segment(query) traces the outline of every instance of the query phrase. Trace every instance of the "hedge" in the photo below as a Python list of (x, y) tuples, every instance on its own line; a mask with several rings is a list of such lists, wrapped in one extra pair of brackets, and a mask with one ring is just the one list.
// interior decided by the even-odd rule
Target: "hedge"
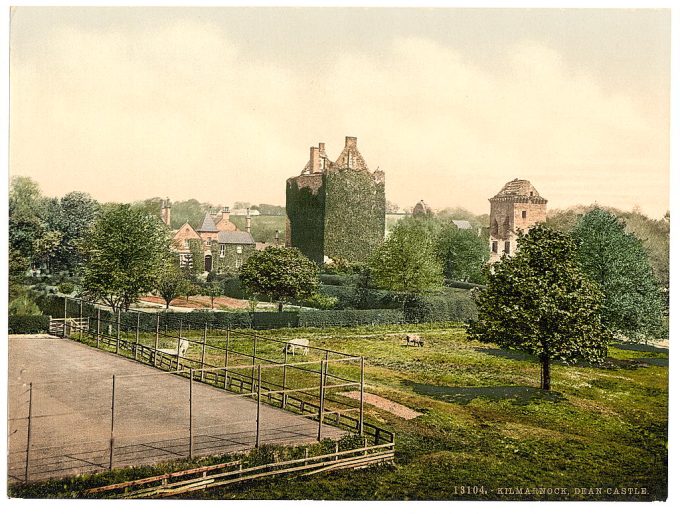
[(49, 327), (50, 316), (42, 315), (10, 315), (8, 318), (8, 332), (14, 334), (22, 334), (45, 333), (48, 331)]
[(390, 324), (399, 324), (404, 322), (403, 312), (399, 309), (372, 309), (370, 310), (350, 310), (310, 311), (301, 311), (299, 314), (299, 326), (304, 327), (348, 326)]
[(341, 286), (354, 285), (358, 279), (358, 275), (336, 274), (330, 274), (321, 273), (319, 276), (319, 280), (321, 284), (337, 286)]
[(415, 323), (449, 321), (464, 321), (477, 318), (477, 310), (476, 305), (469, 292), (465, 291), (458, 291), (450, 289), (446, 289), (439, 294), (425, 295), (418, 295), (410, 297), (405, 301), (404, 308), (404, 316), (406, 321), (410, 323)]

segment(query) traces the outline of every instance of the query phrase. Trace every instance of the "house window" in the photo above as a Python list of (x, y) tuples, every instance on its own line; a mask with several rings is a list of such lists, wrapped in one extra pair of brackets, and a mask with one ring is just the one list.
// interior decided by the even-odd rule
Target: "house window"
[(241, 258), (239, 257), (237, 257), (236, 260), (236, 267), (239, 268), (241, 267), (243, 262)]
[(527, 211), (523, 210), (521, 213), (521, 215), (522, 219), (526, 219), (527, 215)]
[(220, 257), (224, 257), (225, 256), (226, 244), (220, 244)]
[(236, 248), (236, 253), (238, 254), (242, 254), (242, 246), (240, 245), (239, 244)]
[(504, 245), (504, 252), (505, 254), (509, 254), (510, 252), (510, 242), (508, 241), (506, 241)]
[(497, 253), (498, 251), (498, 242), (496, 241), (492, 241), (492, 253)]

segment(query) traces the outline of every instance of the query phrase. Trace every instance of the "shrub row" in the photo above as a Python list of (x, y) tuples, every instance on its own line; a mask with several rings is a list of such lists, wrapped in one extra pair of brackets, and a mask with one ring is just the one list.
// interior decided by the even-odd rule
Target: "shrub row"
[(15, 334), (23, 334), (44, 333), (48, 332), (50, 316), (42, 315), (10, 315), (8, 318), (8, 332)]
[(399, 309), (372, 309), (370, 310), (343, 310), (321, 311), (301, 311), (299, 318), (299, 326), (308, 327), (315, 327), (338, 326), (342, 327), (364, 325), (399, 324), (404, 322), (403, 312)]
[(477, 309), (473, 299), (467, 291), (458, 291), (449, 289), (439, 294), (433, 295), (421, 295), (409, 297), (404, 304), (404, 319), (409, 323), (437, 322), (448, 321), (464, 321), (477, 318)]

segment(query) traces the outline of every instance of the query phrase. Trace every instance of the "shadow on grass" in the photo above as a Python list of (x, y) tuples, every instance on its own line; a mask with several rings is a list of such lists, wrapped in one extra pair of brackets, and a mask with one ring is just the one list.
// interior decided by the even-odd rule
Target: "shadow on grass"
[(496, 348), (473, 348), (477, 351), (491, 356), (505, 358), (517, 361), (536, 361), (536, 357), (530, 354), (518, 351), (508, 349)]
[(637, 351), (649, 353), (662, 353), (668, 355), (670, 350), (667, 348), (662, 348), (649, 345), (632, 343), (617, 343), (610, 345), (622, 350)]
[(494, 401), (509, 400), (515, 405), (525, 405), (545, 401), (556, 403), (566, 400), (561, 393), (552, 391), (544, 391), (539, 388), (523, 386), (502, 386), (480, 387), (460, 387), (438, 386), (405, 381), (404, 384), (412, 388), (414, 392), (447, 402), (465, 405), (478, 398)]

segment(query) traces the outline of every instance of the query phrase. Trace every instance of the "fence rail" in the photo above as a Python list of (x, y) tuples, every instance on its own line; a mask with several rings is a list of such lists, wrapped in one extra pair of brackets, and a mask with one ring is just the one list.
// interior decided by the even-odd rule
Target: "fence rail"
[[(218, 327), (194, 327), (192, 332), (180, 322), (175, 332), (162, 328), (157, 316), (154, 331), (144, 330), (138, 314), (135, 325), (122, 323), (121, 315), (81, 301), (76, 307), (78, 316), (70, 317), (66, 298), (63, 318), (50, 318), (50, 333), (62, 337), (69, 338), (144, 364), (166, 373), (187, 378), (189, 383), (189, 413), (192, 409), (191, 383), (198, 382), (232, 392), (231, 398), (245, 398), (257, 403), (257, 417), (255, 421), (255, 447), (259, 446), (263, 429), (259, 413), (261, 403), (289, 411), (317, 423), (317, 440), (321, 440), (326, 425), (364, 436), (372, 446), (394, 443), (394, 433), (364, 421), (364, 363), (362, 357), (310, 345), (307, 354), (290, 357), (287, 351), (287, 341), (262, 336), (257, 333)], [(125, 446), (114, 433), (117, 423), (116, 377), (120, 380), (133, 375), (121, 375), (112, 377), (109, 410), (111, 433), (107, 458), (98, 455), (96, 469), (112, 469), (114, 465), (127, 464), (122, 455), (137, 451), (134, 444)], [(176, 433), (163, 442), (164, 448), (177, 447), (178, 456), (193, 458), (197, 431), (189, 414), (188, 438)], [(31, 442), (29, 432), (26, 445), (26, 467), (24, 481), (28, 482), (31, 477), (38, 479), (34, 470), (29, 475), (29, 462), (44, 457), (46, 450)], [(359, 391), (359, 400), (352, 401), (336, 393), (354, 389)], [(39, 418), (40, 414), (31, 413), (30, 404), (28, 417), (17, 420), (26, 423), (30, 433), (31, 422)], [(180, 351), (181, 340), (188, 343), (186, 355)], [(211, 446), (203, 440), (202, 451)], [(17, 480), (16, 468), (12, 477)]]

